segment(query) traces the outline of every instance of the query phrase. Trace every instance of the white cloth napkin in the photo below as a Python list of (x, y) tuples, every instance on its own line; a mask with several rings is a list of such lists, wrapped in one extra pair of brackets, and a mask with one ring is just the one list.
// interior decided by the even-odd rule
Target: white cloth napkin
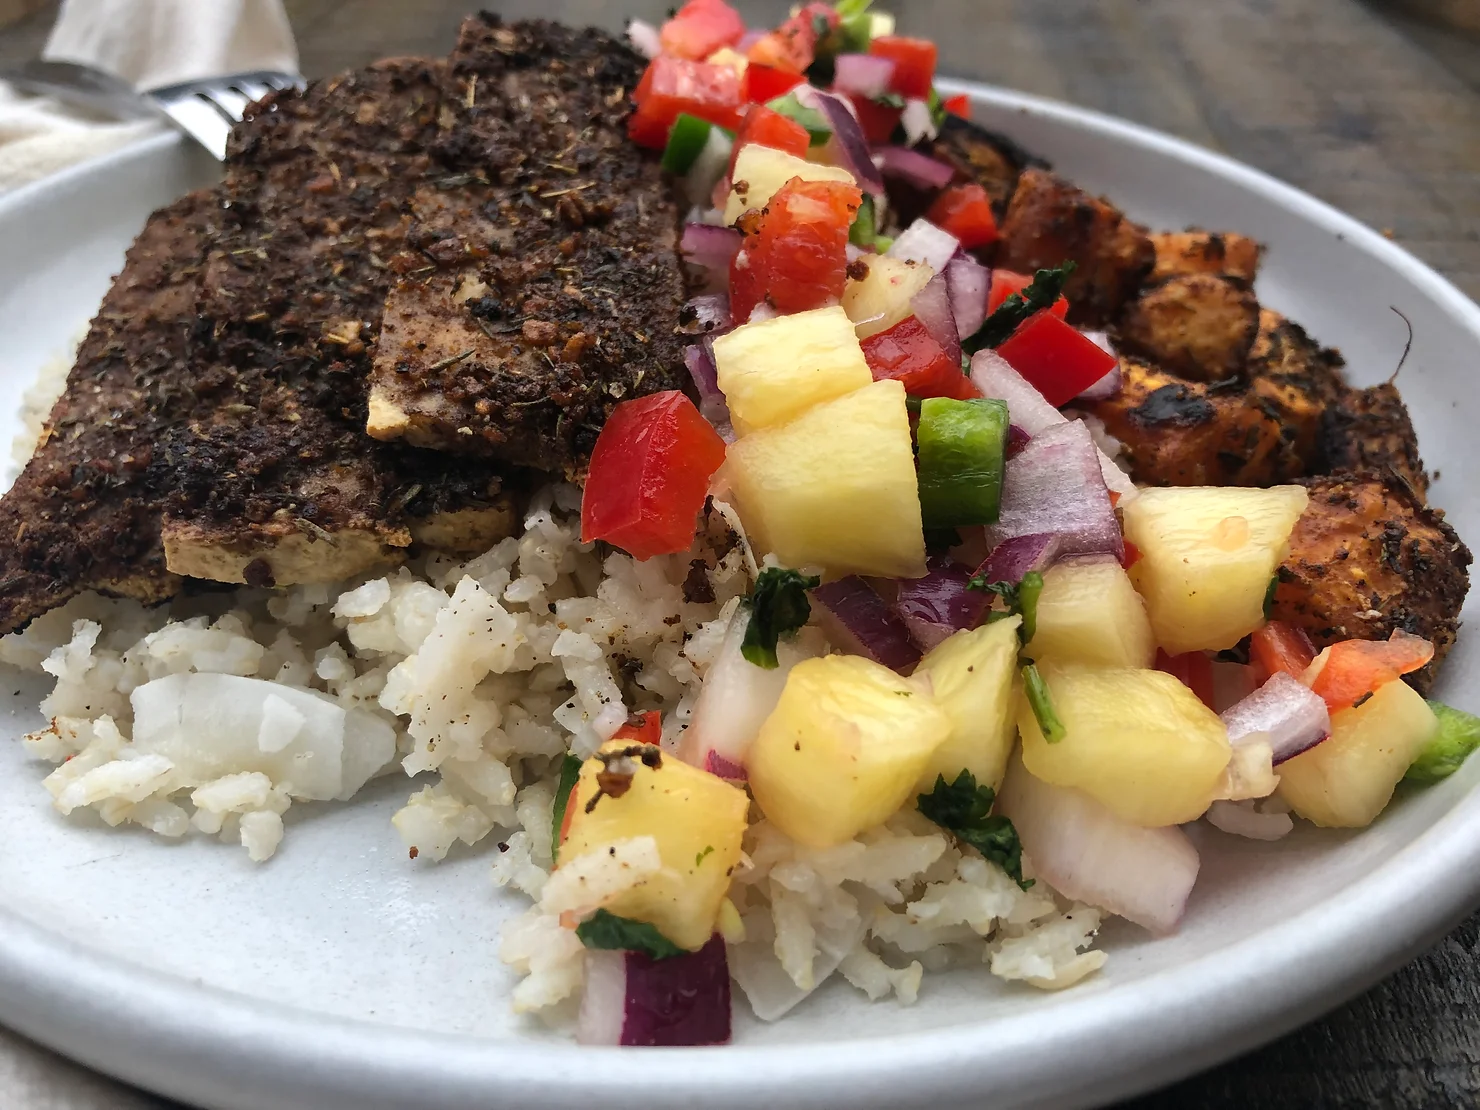
[[(298, 71), (298, 54), (281, 0), (65, 0), (43, 53), (44, 59), (79, 63), (106, 70), (143, 89), (212, 76), (256, 70)], [(150, 121), (122, 123), (98, 119), (53, 98), (28, 96), (0, 82), (0, 193), (132, 143), (166, 126)]]

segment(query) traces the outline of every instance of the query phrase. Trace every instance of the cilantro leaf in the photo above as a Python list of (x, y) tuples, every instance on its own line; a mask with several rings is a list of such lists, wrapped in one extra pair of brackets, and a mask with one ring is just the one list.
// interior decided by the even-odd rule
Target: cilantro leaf
[(557, 861), (566, 812), (582, 766), (582, 761), (570, 753), (566, 753), (561, 768), (552, 815), (552, 855)]
[(577, 926), (576, 934), (586, 947), (597, 949), (638, 951), (655, 960), (664, 959), (685, 954), (685, 950), (675, 945), (651, 924), (618, 916), (599, 908), (591, 917)]
[(903, 109), (906, 105), (906, 99), (899, 93), (886, 91), (871, 98), (872, 102), (888, 108), (897, 109)]
[(1067, 734), (1066, 729), (1056, 712), (1049, 687), (1034, 663), (1030, 661), (1021, 668), (1025, 695), (1046, 741), (1051, 744), (1061, 742)]
[(1059, 299), (1066, 281), (1077, 265), (1071, 260), (1053, 269), (1038, 269), (1031, 283), (1020, 292), (1011, 295), (989, 315), (977, 331), (962, 341), (963, 350), (968, 353), (974, 353), (984, 348), (995, 348), (1011, 336), (1017, 327), (1037, 311), (1051, 307)]
[(751, 612), (742, 645), (742, 655), (750, 662), (765, 669), (775, 669), (779, 665), (776, 649), (779, 638), (794, 633), (806, 623), (810, 616), (811, 608), (806, 591), (821, 584), (820, 576), (806, 576), (792, 569), (771, 567), (761, 572), (747, 601)]
[(937, 130), (941, 129), (945, 124), (947, 113), (942, 99), (937, 89), (932, 86), (927, 104), (932, 122)]
[(996, 795), (990, 786), (978, 785), (970, 770), (962, 770), (953, 783), (948, 783), (943, 775), (938, 775), (931, 793), (917, 796), (917, 808), (922, 815), (978, 850), (988, 859), (996, 863), (1025, 891), (1033, 886), (1035, 881), (1024, 879), (1022, 873), (1022, 850), (1018, 835), (1009, 817), (990, 814)]
[(976, 575), (968, 580), (967, 588), (989, 592), (1001, 598), (1006, 606), (1005, 610), (995, 610), (988, 614), (988, 623), (1016, 614), (1023, 616), (1020, 634), (1023, 643), (1031, 642), (1036, 631), (1036, 607), (1043, 588), (1042, 574), (1036, 571), (1028, 571), (1018, 584), (1005, 581), (988, 582), (984, 575)]

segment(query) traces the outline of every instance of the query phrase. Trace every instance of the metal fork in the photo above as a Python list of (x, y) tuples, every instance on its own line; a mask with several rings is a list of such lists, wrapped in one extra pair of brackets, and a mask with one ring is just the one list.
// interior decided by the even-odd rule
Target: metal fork
[(228, 139), (233, 126), (242, 121), (249, 106), (274, 91), (303, 87), (305, 82), (300, 75), (281, 72), (260, 71), (249, 73), (195, 81), (147, 90), (143, 93), (179, 127), (195, 139), (219, 160), (225, 160)]

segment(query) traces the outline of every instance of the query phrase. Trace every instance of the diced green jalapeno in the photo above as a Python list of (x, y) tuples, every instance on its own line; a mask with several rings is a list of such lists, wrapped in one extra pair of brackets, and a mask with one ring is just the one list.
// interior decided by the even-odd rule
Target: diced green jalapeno
[(924, 525), (928, 529), (990, 524), (998, 520), (1009, 419), (1005, 402), (983, 398), (964, 400), (934, 397), (922, 400), (917, 435), (919, 466), (919, 488)]
[(680, 113), (674, 122), (662, 158), (661, 166), (664, 170), (677, 175), (686, 174), (702, 152), (708, 140), (713, 124), (686, 113)]

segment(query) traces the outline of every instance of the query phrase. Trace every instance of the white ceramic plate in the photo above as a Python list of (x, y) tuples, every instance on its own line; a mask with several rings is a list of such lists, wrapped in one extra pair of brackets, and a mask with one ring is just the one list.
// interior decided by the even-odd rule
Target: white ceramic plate
[[(411, 865), (387, 819), (408, 788), (391, 781), (346, 808), (294, 806), (286, 848), (266, 867), (205, 838), (178, 845), (57, 817), (13, 736), (37, 725), (41, 683), (5, 674), (0, 727), (0, 1020), (99, 1069), (183, 1099), (224, 1108), (657, 1108), (1069, 1106), (1097, 1103), (1173, 1080), (1275, 1036), (1355, 993), (1443, 934), (1480, 896), (1480, 760), (1436, 788), (1403, 798), (1370, 830), (1353, 836), (1307, 829), (1271, 846), (1202, 831), (1204, 869), (1180, 933), (1159, 941), (1119, 922), (1104, 932), (1111, 958), (1103, 973), (1061, 995), (1009, 987), (976, 972), (928, 978), (915, 1008), (869, 1004), (847, 985), (833, 981), (778, 1026), (759, 1025), (739, 1002), (735, 1045), (715, 1050), (584, 1050), (509, 1014), (510, 978), (494, 956), (500, 922), (517, 908), (491, 888), (486, 851), (432, 867)], [(1429, 465), (1444, 474), (1432, 493), (1464, 536), (1480, 541), (1480, 457), (1471, 444), (1480, 413), (1470, 374), (1480, 357), (1480, 309), (1413, 257), (1338, 212), (1253, 170), (1154, 132), (1054, 103), (972, 86), (976, 115), (1151, 226), (1234, 228), (1269, 244), (1260, 297), (1346, 352), (1353, 381), (1369, 385), (1392, 372), (1407, 334), (1392, 305), (1414, 322), (1415, 344), (1402, 380)], [(39, 365), (63, 351), (88, 319), (147, 212), (209, 178), (214, 168), (168, 136), (0, 202), (0, 385), (6, 414)], [(1476, 711), (1480, 645), (1465, 637), (1447, 664), (1441, 697)]]

